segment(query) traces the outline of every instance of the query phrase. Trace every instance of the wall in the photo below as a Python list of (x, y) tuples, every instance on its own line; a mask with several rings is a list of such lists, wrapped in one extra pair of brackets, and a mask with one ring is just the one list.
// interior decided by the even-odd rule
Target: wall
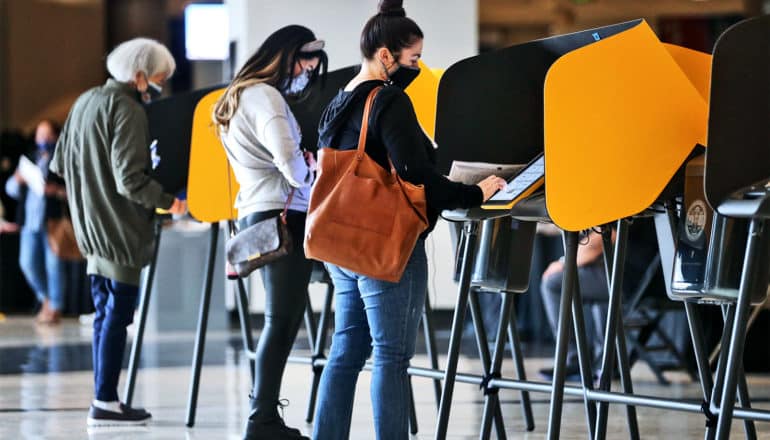
[[(365, 23), (376, 11), (376, 1), (346, 0), (331, 0), (320, 2), (311, 2), (300, 0), (286, 0), (278, 2), (269, 0), (225, 0), (226, 4), (230, 5), (232, 37), (237, 43), (237, 63), (239, 67), (268, 35), (278, 28), (290, 24), (301, 24), (310, 28), (320, 38), (326, 40), (331, 69), (360, 63), (359, 46), (360, 31)], [(431, 67), (445, 68), (459, 60), (477, 53), (478, 43), (477, 18), (477, 6), (475, 1), (452, 2), (449, 8), (445, 0), (406, 0), (405, 5), (408, 15), (418, 23), (425, 34), (424, 60)], [(440, 16), (434, 13), (441, 9)]]
[(32, 0), (4, 0), (5, 25), (0, 35), (5, 46), (5, 55), (3, 63), (2, 91), (4, 104), (0, 118), (3, 128), (19, 128), (30, 131), (40, 118), (51, 118), (63, 122), (71, 104), (78, 95), (88, 88), (103, 82), (105, 77), (104, 58), (105, 53), (104, 24), (104, 8), (101, 1), (86, 0), (75, 2)]

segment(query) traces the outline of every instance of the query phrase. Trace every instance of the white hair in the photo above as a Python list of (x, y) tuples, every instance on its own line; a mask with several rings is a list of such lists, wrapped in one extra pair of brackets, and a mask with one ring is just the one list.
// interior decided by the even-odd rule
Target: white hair
[(176, 67), (175, 60), (167, 48), (162, 44), (154, 40), (146, 38), (136, 38), (122, 43), (115, 48), (107, 57), (106, 65), (108, 71), (113, 78), (120, 82), (127, 82), (132, 81), (137, 73), (144, 72), (148, 78), (159, 73), (167, 72), (167, 78), (172, 75)]

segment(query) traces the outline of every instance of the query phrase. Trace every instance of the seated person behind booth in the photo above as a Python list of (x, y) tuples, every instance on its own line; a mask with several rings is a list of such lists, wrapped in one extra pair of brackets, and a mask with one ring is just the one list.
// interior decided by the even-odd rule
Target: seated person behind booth
[[(590, 307), (591, 317), (586, 320), (586, 332), (589, 339), (592, 357), (591, 365), (598, 365), (603, 351), (604, 336), (608, 307), (609, 293), (607, 277), (604, 263), (602, 238), (599, 233), (591, 231), (578, 248), (577, 259), (579, 285), (584, 306)], [(630, 228), (625, 267), (623, 273), (623, 298), (627, 297), (640, 289), (641, 278), (657, 253), (657, 241), (651, 219), (636, 219)], [(550, 264), (542, 276), (541, 295), (549, 324), (554, 335), (556, 334), (560, 303), (564, 265), (563, 258)], [(573, 330), (570, 329), (571, 338), (567, 357), (566, 370), (567, 380), (579, 380), (579, 365)], [(553, 368), (549, 367), (538, 371), (543, 379), (553, 380)], [(615, 229), (611, 235), (614, 243), (615, 237)]]

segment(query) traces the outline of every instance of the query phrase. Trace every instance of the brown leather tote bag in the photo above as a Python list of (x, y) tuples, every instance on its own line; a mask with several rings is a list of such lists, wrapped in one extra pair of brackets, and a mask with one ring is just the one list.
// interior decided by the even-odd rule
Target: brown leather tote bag
[(47, 239), (48, 244), (52, 251), (56, 255), (61, 259), (67, 261), (82, 261), (83, 257), (77, 244), (74, 228), (71, 220), (69, 208), (66, 202), (60, 201), (62, 208), (62, 213), (61, 217), (54, 219), (48, 219), (46, 223)]
[(323, 148), (319, 151), (318, 176), (311, 192), (304, 242), (304, 248), (307, 257), (330, 263), (372, 278), (393, 282), (400, 280), (419, 236), (428, 227), (425, 192), (423, 185), (414, 185), (404, 181), (398, 176), (391, 161), (389, 171), (385, 170), (365, 153), (369, 115), (375, 96), (382, 87), (376, 87), (367, 97), (357, 150), (342, 151), (331, 148)]

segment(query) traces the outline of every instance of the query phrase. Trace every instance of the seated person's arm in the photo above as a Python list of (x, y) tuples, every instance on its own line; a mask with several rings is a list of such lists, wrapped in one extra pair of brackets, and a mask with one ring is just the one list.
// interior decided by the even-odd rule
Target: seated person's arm
[(580, 267), (588, 265), (593, 263), (602, 256), (603, 248), (602, 238), (601, 235), (595, 232), (591, 231), (586, 238), (587, 242), (578, 246), (577, 257), (577, 266)]
[[(601, 258), (603, 250), (603, 244), (601, 234), (591, 231), (587, 237), (587, 243), (582, 243), (578, 246), (576, 262), (578, 267), (586, 266), (596, 262), (598, 258)], [(551, 263), (545, 271), (542, 276), (543, 279), (553, 274), (563, 272), (564, 266), (564, 261), (561, 259)], [(613, 239), (614, 241), (615, 234), (613, 230)]]

